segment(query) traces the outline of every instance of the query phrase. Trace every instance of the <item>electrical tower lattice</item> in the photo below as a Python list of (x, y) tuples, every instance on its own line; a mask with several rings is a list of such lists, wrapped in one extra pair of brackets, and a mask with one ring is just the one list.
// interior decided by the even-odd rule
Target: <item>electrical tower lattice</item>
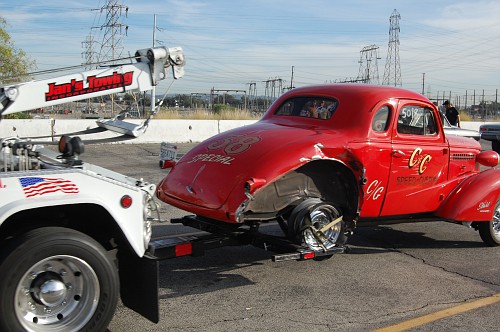
[(105, 11), (106, 13), (106, 19), (105, 23), (97, 27), (93, 27), (93, 29), (97, 29), (104, 30), (104, 32), (100, 49), (97, 60), (100, 61), (105, 61), (114, 60), (122, 57), (123, 49), (122, 41), (123, 39), (123, 29), (127, 34), (128, 26), (122, 23), (121, 18), (124, 11), (126, 16), (128, 13), (128, 7), (118, 3), (118, 0), (108, 0), (107, 4), (98, 9), (101, 13)]
[(388, 46), (388, 50), (383, 80), (383, 85), (392, 85), (398, 87), (402, 86), (400, 63), (399, 52), (399, 43), (400, 45), (399, 36), (400, 28), (399, 21), (401, 17), (397, 10), (395, 8), (390, 17), (389, 41)]
[(379, 47), (375, 45), (371, 45), (363, 48), (360, 52), (360, 61), (359, 59), (360, 66), (358, 76), (356, 81), (365, 83), (370, 84), (379, 84), (378, 59), (380, 59), (378, 55), (378, 51)]
[(94, 49), (94, 43), (95, 45), (94, 39), (92, 35), (90, 35), (86, 37), (85, 41), (82, 42), (82, 46), (84, 50), (82, 53), (82, 58), (83, 56), (84, 60), (83, 64), (86, 69), (89, 70), (91, 69), (91, 64), (94, 63), (96, 55)]

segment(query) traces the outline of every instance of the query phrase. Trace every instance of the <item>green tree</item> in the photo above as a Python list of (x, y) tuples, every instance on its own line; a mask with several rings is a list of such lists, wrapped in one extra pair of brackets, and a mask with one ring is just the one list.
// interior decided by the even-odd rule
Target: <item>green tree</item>
[(0, 17), (0, 85), (8, 84), (26, 79), (28, 73), (36, 68), (35, 61), (30, 59), (23, 50), (16, 48), (8, 32), (6, 31), (7, 23), (4, 18)]

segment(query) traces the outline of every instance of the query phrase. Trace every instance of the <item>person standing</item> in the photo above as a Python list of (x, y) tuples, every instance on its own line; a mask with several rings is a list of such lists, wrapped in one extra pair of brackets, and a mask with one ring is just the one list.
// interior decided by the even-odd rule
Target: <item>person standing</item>
[(455, 126), (460, 127), (460, 117), (459, 113), (456, 108), (452, 106), (448, 99), (443, 104), (444, 107), (445, 105), (445, 115), (451, 125)]

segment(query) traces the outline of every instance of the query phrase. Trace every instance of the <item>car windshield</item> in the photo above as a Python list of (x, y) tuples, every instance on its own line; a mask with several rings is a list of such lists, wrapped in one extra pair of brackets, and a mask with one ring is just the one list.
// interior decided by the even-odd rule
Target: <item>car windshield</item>
[(325, 120), (331, 118), (331, 117), (337, 108), (338, 104), (337, 100), (331, 98), (313, 97), (297, 97), (286, 100), (275, 112), (275, 115), (282, 116), (289, 116), (304, 117), (315, 118)]

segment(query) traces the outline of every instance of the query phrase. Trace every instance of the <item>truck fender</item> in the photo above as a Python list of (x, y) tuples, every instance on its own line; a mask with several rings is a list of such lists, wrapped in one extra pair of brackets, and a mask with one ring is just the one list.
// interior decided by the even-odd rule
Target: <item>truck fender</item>
[[(109, 200), (102, 199), (99, 197), (79, 194), (69, 197), (58, 197), (58, 200), (52, 198), (48, 199), (27, 200), (25, 199), (13, 201), (0, 207), (0, 226), (11, 216), (19, 212), (24, 210), (41, 208), (49, 206), (57, 206), (81, 204), (94, 204), (103, 207), (111, 216), (115, 221), (117, 225), (128, 239), (129, 243), (138, 256), (141, 257), (146, 249), (144, 246), (142, 234), (143, 234), (142, 223), (131, 223), (129, 213), (133, 213), (133, 219), (142, 220), (142, 209), (137, 208), (132, 212), (133, 207), (129, 208), (129, 211), (122, 211), (114, 209), (110, 206)], [(141, 197), (133, 197), (137, 200)], [(130, 228), (131, 224), (135, 228)]]
[(442, 203), (436, 212), (436, 215), (445, 219), (462, 222), (483, 221), (491, 221), (492, 219), (495, 207), (500, 194), (500, 169), (489, 169), (478, 174), (468, 177), (455, 188)]

